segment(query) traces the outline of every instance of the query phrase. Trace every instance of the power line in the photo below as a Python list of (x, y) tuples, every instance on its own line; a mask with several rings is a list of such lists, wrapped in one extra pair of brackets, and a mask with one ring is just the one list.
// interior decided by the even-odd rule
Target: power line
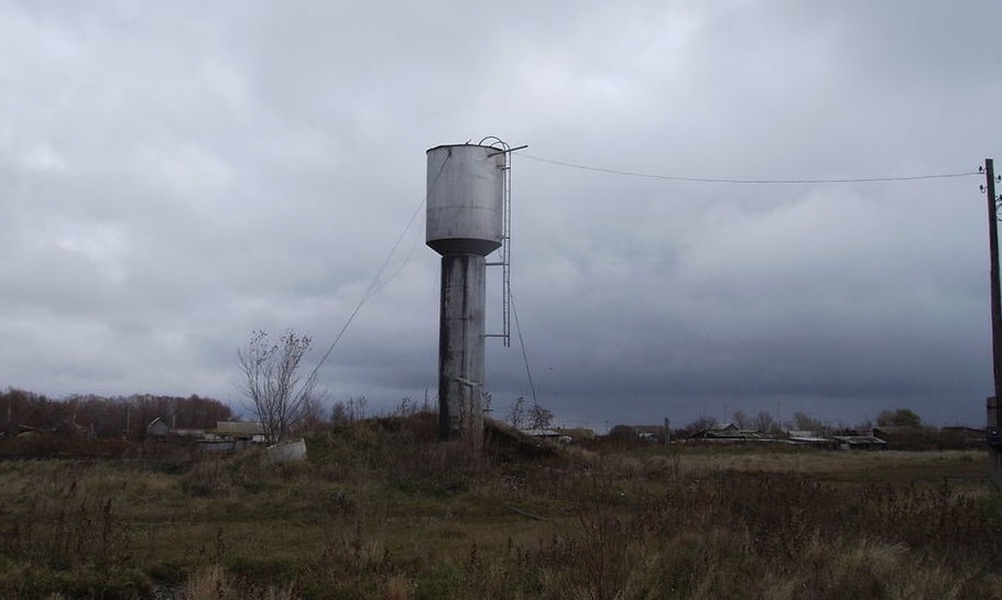
[(888, 182), (897, 182), (965, 177), (979, 175), (978, 171), (897, 176), (880, 176), (806, 179), (765, 179), (721, 178), (658, 174), (629, 171), (586, 165), (520, 153), (518, 156), (529, 160), (582, 170), (631, 177), (697, 183), (745, 185), (802, 185)]
[(525, 345), (519, 322), (514, 299), (514, 295), (510, 295), (511, 306), (515, 324), (528, 381), (532, 396), (534, 406), (538, 406), (536, 391), (528, 359)]
[[(403, 230), (395, 242), (381, 265), (372, 278), (368, 286), (346, 321), (310, 374), (309, 379), (315, 378), (320, 368), (326, 361), (364, 304), (373, 296), (398, 276), (412, 255), (416, 244), (412, 246), (401, 266), (389, 277), (385, 279), (381, 279), (391, 260), (410, 230), (427, 201), (427, 194), (420, 201)], [(429, 187), (429, 193), (436, 187), (438, 180), (451, 156), (448, 155)]]
[[(390, 261), (415, 221), (426, 200), (422, 199), (413, 215), (370, 282), (368, 287), (336, 336), (314, 368), (310, 376), (311, 378), (315, 377), (317, 372), (329, 357), (333, 350), (357, 315), (364, 304), (398, 275), (403, 265), (395, 273), (385, 280), (380, 280)], [(405, 265), (413, 251), (413, 247), (404, 262)]]

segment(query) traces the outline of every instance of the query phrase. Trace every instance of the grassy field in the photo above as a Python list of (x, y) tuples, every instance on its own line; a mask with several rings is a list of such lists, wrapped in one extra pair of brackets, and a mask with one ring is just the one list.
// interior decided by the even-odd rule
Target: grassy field
[(229, 457), (199, 457), (191, 449), (157, 446), (120, 448), (120, 458), (67, 456), (28, 459), (33, 449), (0, 446), (0, 474), (0, 598), (591, 598), (802, 599), (847, 598), (1002, 598), (1002, 501), (987, 489), (984, 453), (972, 451), (848, 453), (772, 446), (587, 449), (543, 447), (494, 431), (485, 458), (471, 455), (462, 445), (434, 443), (434, 416), (422, 415), (370, 420), (308, 437), (309, 462), (272, 466), (256, 451)]

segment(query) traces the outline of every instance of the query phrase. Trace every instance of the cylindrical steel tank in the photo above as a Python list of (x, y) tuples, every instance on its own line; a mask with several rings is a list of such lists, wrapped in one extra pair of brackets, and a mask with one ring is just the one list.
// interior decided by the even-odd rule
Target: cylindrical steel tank
[(427, 150), (427, 191), (426, 244), (442, 255), (465, 254), (488, 255), (501, 245), (503, 232), (503, 197), (505, 156), (498, 148), (478, 145), (442, 145)]

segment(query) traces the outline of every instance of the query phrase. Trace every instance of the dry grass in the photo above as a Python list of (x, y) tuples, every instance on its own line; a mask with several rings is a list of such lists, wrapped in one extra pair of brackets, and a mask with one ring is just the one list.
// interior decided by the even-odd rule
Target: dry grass
[(12, 598), (143, 598), (159, 587), (186, 598), (570, 598), (617, 599), (667, 598), (760, 599), (829, 598), (1002, 598), (998, 567), (1002, 562), (1002, 502), (987, 494), (983, 476), (984, 456), (976, 452), (837, 453), (769, 448), (653, 450), (605, 454), (578, 449), (538, 452), (523, 442), (494, 438), (488, 461), (475, 457), (460, 446), (434, 443), (434, 419), (422, 415), (359, 423), (310, 438), (308, 464), (271, 466), (255, 454), (173, 462), (156, 459), (3, 461), (0, 470), (0, 596)]

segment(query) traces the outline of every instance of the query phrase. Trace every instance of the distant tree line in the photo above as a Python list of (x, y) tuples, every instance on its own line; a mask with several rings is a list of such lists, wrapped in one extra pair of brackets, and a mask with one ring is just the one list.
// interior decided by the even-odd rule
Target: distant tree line
[(19, 389), (9, 388), (0, 393), (0, 431), (9, 436), (28, 430), (93, 435), (99, 437), (125, 437), (138, 438), (144, 436), (147, 425), (158, 417), (175, 429), (210, 429), (215, 427), (217, 421), (231, 420), (233, 416), (231, 408), (218, 400), (198, 396), (180, 397), (138, 394), (122, 397), (105, 397), (94, 395), (74, 395), (61, 399), (50, 399), (43, 395)]
[[(752, 415), (739, 410), (732, 414), (729, 422), (734, 424), (738, 429), (759, 431), (764, 433), (777, 434), (789, 430), (809, 431), (821, 434), (835, 434), (853, 431), (868, 431), (875, 425), (881, 427), (889, 426), (908, 427), (919, 429), (925, 426), (921, 417), (910, 409), (904, 407), (892, 410), (884, 410), (878, 414), (874, 422), (867, 421), (854, 425), (825, 422), (804, 412), (794, 412), (789, 419), (781, 423), (768, 412), (760, 410)], [(726, 424), (710, 416), (704, 415), (698, 417), (686, 425), (675, 430), (675, 435), (684, 437), (720, 425)]]

